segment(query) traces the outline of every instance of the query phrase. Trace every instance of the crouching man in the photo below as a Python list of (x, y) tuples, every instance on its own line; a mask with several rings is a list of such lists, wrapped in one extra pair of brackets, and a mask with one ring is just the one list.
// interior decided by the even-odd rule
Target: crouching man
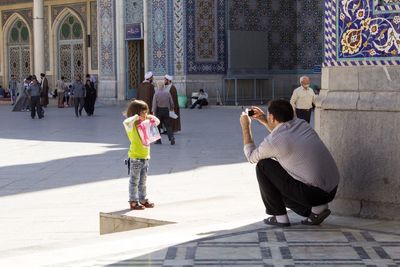
[[(247, 113), (243, 112), (240, 118), (243, 136), (245, 156), (250, 163), (257, 163), (256, 172), (262, 199), (266, 208), (266, 213), (273, 216), (264, 219), (265, 224), (284, 227), (291, 225), (285, 208), (289, 208), (296, 213), (306, 218), (301, 223), (308, 225), (320, 225), (331, 213), (327, 204), (334, 199), (339, 181), (339, 172), (332, 156), (317, 134), (306, 121), (295, 118), (291, 104), (285, 100), (276, 100), (269, 103), (267, 116), (259, 107), (253, 107), (254, 114), (250, 118)], [(251, 123), (252, 119), (256, 120), (266, 127), (270, 133), (261, 143), (258, 147), (255, 146), (251, 130)]]

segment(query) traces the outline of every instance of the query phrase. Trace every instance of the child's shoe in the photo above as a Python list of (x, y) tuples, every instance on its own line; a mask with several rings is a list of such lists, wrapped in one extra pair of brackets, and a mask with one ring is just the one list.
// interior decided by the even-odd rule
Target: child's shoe
[(149, 202), (147, 199), (143, 202), (140, 202), (141, 206), (142, 205), (146, 208), (154, 208), (154, 203)]
[(131, 211), (132, 210), (144, 210), (145, 208), (145, 206), (140, 205), (139, 202), (133, 201), (129, 201)]

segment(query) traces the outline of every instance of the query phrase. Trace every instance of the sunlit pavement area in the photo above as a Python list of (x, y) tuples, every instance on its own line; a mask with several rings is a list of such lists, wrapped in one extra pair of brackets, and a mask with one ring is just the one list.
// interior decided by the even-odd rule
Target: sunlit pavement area
[[(121, 123), (123, 107), (97, 106), (94, 117), (75, 118), (73, 108), (59, 109), (55, 107), (47, 107), (44, 120), (31, 119), (29, 112), (10, 112), (11, 106), (0, 105), (0, 112), (0, 168), (0, 266), (370, 266), (400, 266), (400, 222), (371, 220), (331, 215), (320, 227), (305, 227), (300, 224), (301, 218), (289, 212), (292, 226), (284, 229), (266, 226), (262, 221), (266, 216), (258, 190), (255, 174), (255, 166), (246, 162), (243, 154), (241, 133), (239, 123), (240, 107), (209, 106), (201, 110), (181, 109), (182, 131), (176, 134), (176, 145), (171, 146), (164, 135), (162, 145), (152, 145), (148, 182), (148, 197), (157, 204), (155, 208), (142, 211), (129, 211), (128, 206), (128, 175), (124, 162), (129, 144)], [(161, 226), (103, 235), (99, 234), (99, 212), (125, 214), (129, 216), (166, 220), (174, 223)], [(260, 126), (253, 125), (253, 133), (259, 143), (266, 131)]]

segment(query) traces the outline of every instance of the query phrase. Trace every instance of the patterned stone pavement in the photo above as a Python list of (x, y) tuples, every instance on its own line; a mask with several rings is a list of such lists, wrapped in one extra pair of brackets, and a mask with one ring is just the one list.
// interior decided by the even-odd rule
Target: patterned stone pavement
[(371, 230), (375, 227), (356, 228), (329, 224), (316, 227), (304, 226), (298, 223), (287, 228), (279, 228), (267, 226), (261, 222), (229, 231), (214, 233), (207, 237), (176, 245), (144, 255), (113, 263), (111, 258), (96, 262), (98, 266), (180, 266), (184, 267), (195, 266), (264, 266), (281, 266), (285, 267), (304, 266), (361, 266), (376, 267), (381, 266), (394, 267), (400, 265), (400, 234), (389, 230), (387, 226), (379, 227), (385, 230)]

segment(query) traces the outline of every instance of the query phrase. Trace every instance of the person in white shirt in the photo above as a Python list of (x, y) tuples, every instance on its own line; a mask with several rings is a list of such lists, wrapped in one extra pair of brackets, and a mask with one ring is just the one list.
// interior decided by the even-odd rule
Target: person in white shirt
[(291, 97), (290, 102), (294, 110), (297, 117), (306, 121), (310, 124), (311, 112), (314, 104), (315, 106), (315, 95), (314, 91), (310, 87), (310, 78), (306, 76), (302, 76), (300, 79), (301, 86), (295, 89)]
[[(339, 171), (331, 154), (318, 135), (310, 125), (302, 119), (294, 118), (294, 113), (290, 103), (285, 100), (273, 100), (268, 106), (268, 116), (259, 107), (251, 107), (255, 114), (250, 117), (244, 111), (240, 118), (243, 136), (244, 148), (244, 153), (249, 163), (257, 163), (256, 172), (262, 199), (266, 208), (266, 213), (272, 216), (264, 220), (266, 224), (278, 226), (290, 226), (286, 208), (290, 208), (294, 212), (306, 218), (302, 223), (308, 225), (320, 225), (331, 213), (327, 204), (334, 199), (339, 181)], [(265, 126), (270, 132), (257, 148), (254, 143), (251, 131), (251, 119), (255, 119)]]
[(196, 106), (197, 105), (199, 106), (198, 109), (202, 109), (202, 106), (204, 106), (208, 105), (208, 94), (202, 89), (200, 89), (198, 93), (197, 99), (192, 105), (190, 108), (190, 109), (194, 109)]

